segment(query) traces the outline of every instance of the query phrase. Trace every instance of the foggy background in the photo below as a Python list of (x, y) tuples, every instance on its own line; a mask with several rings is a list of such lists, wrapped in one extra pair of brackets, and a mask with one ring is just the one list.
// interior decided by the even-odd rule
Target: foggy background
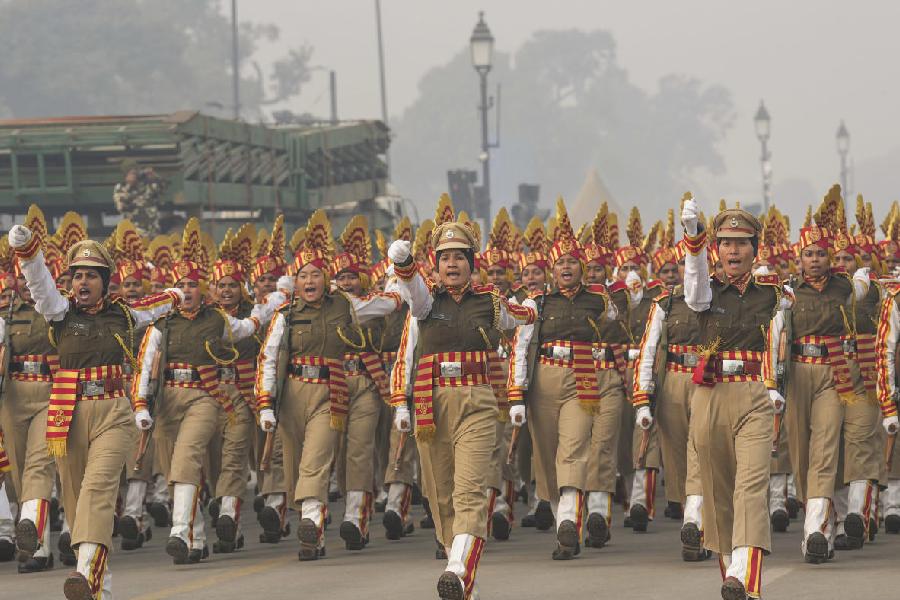
[[(760, 146), (752, 121), (761, 98), (770, 112), (774, 202), (799, 225), (807, 203), (816, 205), (840, 173), (834, 133), (843, 118), (850, 133), (851, 191), (873, 202), (878, 224), (900, 188), (900, 143), (897, 138), (900, 89), (896, 59), (900, 54), (900, 3), (885, 1), (838, 2), (834, 0), (728, 2), (701, 0), (627, 2), (603, 0), (458, 0), (442, 3), (418, 0), (382, 0), (393, 183), (401, 194), (414, 200), (422, 217), (430, 216), (438, 193), (445, 189), (448, 168), (479, 168), (478, 78), (470, 63), (468, 43), (480, 9), (496, 40), (490, 90), (502, 83), (500, 147), (491, 153), (493, 210), (515, 203), (518, 183), (541, 184), (541, 205), (548, 208), (559, 193), (572, 202), (593, 169), (619, 207), (640, 206), (647, 220), (659, 218), (690, 188), (710, 212), (720, 197), (746, 204), (761, 202)], [(156, 112), (191, 108), (230, 117), (230, 3), (213, 0), (0, 0), (0, 114), (6, 117)], [(329, 117), (328, 69), (336, 71), (339, 118), (381, 118), (374, 0), (299, 2), (292, 0), (240, 0), (243, 119), (271, 121), (273, 109)]]

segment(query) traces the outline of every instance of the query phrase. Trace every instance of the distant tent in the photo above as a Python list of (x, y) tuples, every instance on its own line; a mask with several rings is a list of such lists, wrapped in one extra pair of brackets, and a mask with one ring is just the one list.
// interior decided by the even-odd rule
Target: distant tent
[(619, 216), (620, 222), (624, 223), (627, 218), (627, 214), (613, 197), (601, 179), (596, 168), (592, 167), (588, 172), (584, 181), (569, 211), (571, 222), (576, 229), (585, 223), (592, 222), (602, 203), (606, 202), (610, 212), (614, 212)]

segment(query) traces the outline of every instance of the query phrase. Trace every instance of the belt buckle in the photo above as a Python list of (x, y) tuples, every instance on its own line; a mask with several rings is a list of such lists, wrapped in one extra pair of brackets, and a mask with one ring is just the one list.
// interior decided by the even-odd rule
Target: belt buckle
[(22, 368), (21, 372), (24, 374), (37, 375), (41, 374), (41, 368), (44, 363), (37, 361), (22, 361)]
[(318, 379), (320, 376), (320, 367), (313, 365), (301, 365), (301, 377), (311, 379)]
[(91, 381), (83, 381), (81, 395), (90, 397), (102, 395), (105, 393), (105, 380), (93, 380)]
[(601, 361), (605, 360), (605, 356), (606, 354), (605, 349), (601, 348), (592, 348), (592, 356), (595, 361)]
[(552, 358), (559, 360), (571, 360), (572, 349), (568, 347), (558, 346), (552, 346), (551, 350)]
[(462, 376), (462, 362), (440, 362), (440, 369), (441, 377), (450, 378), (458, 378)]
[(133, 373), (132, 367), (129, 361), (122, 364), (122, 371), (124, 375), (132, 375)]
[(640, 349), (634, 348), (636, 349), (628, 349), (627, 355), (629, 361), (637, 360), (640, 354)]
[(857, 345), (855, 340), (844, 340), (842, 343), (842, 348), (844, 353), (847, 354), (855, 353), (857, 350)]
[(344, 361), (344, 370), (347, 372), (356, 372), (360, 371), (359, 365), (359, 361), (356, 359), (349, 359)]
[(193, 379), (193, 369), (176, 368), (172, 370), (172, 377), (173, 381), (183, 383), (190, 383)]
[(742, 375), (744, 372), (744, 361), (740, 360), (723, 359), (722, 362), (722, 368), (721, 370), (723, 375)]
[(699, 363), (699, 356), (694, 353), (684, 353), (682, 356), (682, 365), (686, 367), (696, 367)]
[(804, 344), (803, 351), (803, 355), (810, 357), (823, 357), (824, 353), (821, 345), (815, 344), (811, 344), (807, 343), (809, 344)]
[(231, 367), (219, 367), (219, 375), (220, 379), (235, 379), (235, 369)]

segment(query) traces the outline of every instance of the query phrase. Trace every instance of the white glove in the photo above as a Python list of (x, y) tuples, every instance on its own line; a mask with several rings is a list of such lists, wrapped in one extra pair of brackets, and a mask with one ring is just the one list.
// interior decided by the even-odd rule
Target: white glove
[(179, 304), (184, 303), (185, 299), (184, 292), (180, 288), (176, 288), (172, 287), (173, 288), (167, 288), (163, 291), (175, 294), (179, 300)]
[(411, 429), (411, 420), (409, 408), (405, 406), (395, 408), (394, 422), (395, 428), (400, 432), (409, 432)]
[(870, 267), (859, 267), (855, 272), (853, 278), (856, 279), (867, 282), (870, 280)]
[(647, 430), (653, 425), (653, 418), (651, 414), (649, 406), (642, 406), (637, 409), (635, 424), (642, 429)]
[(135, 418), (135, 422), (138, 428), (143, 431), (149, 430), (153, 424), (153, 420), (148, 411), (143, 409), (136, 412), (134, 416)]
[(696, 236), (698, 231), (698, 216), (699, 212), (697, 204), (695, 200), (692, 198), (686, 201), (682, 209), (681, 217), (681, 221), (685, 231), (690, 236)]
[(388, 256), (391, 261), (396, 264), (404, 264), (408, 259), (411, 253), (411, 245), (410, 241), (400, 240), (393, 241), (388, 249)]
[(777, 390), (768, 390), (769, 397), (774, 409), (775, 414), (780, 414), (784, 412), (785, 406), (785, 400)]
[(511, 423), (518, 428), (526, 423), (526, 408), (524, 404), (516, 404), (510, 406), (509, 411)]
[(635, 294), (642, 290), (643, 286), (643, 281), (640, 275), (637, 271), (630, 271), (626, 277), (625, 282), (626, 286), (630, 292), (630, 293)]
[(895, 435), (900, 429), (900, 419), (898, 419), (898, 415), (884, 418), (882, 423), (885, 430), (889, 435)]
[(270, 432), (275, 430), (276, 424), (276, 420), (273, 409), (262, 409), (260, 412), (260, 425), (261, 429), (265, 432)]
[(9, 245), (14, 249), (23, 247), (31, 240), (32, 234), (31, 230), (27, 227), (23, 225), (15, 225), (9, 230), (8, 237)]
[(295, 279), (288, 275), (284, 275), (279, 278), (276, 285), (277, 290), (280, 291), (289, 297), (294, 291), (295, 287)]

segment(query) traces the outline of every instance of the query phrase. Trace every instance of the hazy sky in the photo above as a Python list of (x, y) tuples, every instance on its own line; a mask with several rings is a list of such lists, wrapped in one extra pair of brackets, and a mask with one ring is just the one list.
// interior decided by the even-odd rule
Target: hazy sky
[[(693, 75), (708, 84), (720, 83), (732, 92), (737, 113), (735, 124), (722, 148), (728, 170), (724, 176), (704, 181), (702, 190), (710, 204), (720, 196), (751, 202), (760, 200), (759, 145), (751, 122), (762, 97), (772, 116), (772, 144), (775, 191), (813, 192), (815, 197), (782, 197), (777, 204), (817, 202), (839, 174), (835, 135), (841, 117), (851, 133), (851, 153), (857, 167), (855, 191), (878, 190), (878, 198), (868, 194), (879, 214), (895, 196), (884, 174), (900, 172), (900, 118), (900, 80), (898, 76), (900, 1), (756, 0), (749, 2), (723, 2), (719, 0), (636, 1), (584, 0), (455, 0), (446, 3), (429, 0), (382, 0), (389, 113), (396, 117), (417, 98), (417, 81), (431, 66), (445, 63), (466, 44), (481, 9), (501, 51), (514, 52), (536, 29), (610, 29), (617, 43), (619, 61), (636, 84), (653, 91), (660, 76), (671, 73)], [(338, 71), (339, 117), (380, 118), (381, 112), (378, 84), (374, 0), (293, 1), (289, 0), (239, 0), (240, 18), (278, 23), (282, 33), (281, 46), (305, 42), (315, 47), (314, 63)], [(327, 75), (318, 74), (290, 109), (328, 114)]]

